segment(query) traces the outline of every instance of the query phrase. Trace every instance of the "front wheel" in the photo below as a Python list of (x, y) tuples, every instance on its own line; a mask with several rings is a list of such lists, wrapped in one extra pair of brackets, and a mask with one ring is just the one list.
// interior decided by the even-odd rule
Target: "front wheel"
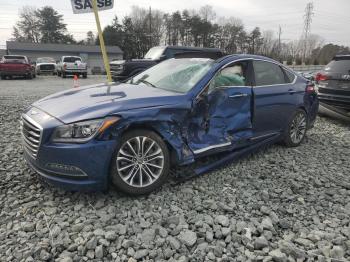
[(110, 174), (111, 179), (116, 188), (125, 193), (132, 195), (138, 195), (147, 194), (159, 187), (166, 181), (169, 174), (169, 169), (170, 163), (169, 152), (167, 146), (161, 138), (154, 132), (146, 130), (136, 130), (127, 133), (123, 136), (119, 145), (112, 159)]
[(301, 109), (298, 109), (294, 114), (293, 118), (291, 120), (285, 133), (284, 142), (285, 145), (289, 147), (295, 147), (299, 145), (304, 139), (306, 134), (307, 126), (307, 115), (305, 111)]

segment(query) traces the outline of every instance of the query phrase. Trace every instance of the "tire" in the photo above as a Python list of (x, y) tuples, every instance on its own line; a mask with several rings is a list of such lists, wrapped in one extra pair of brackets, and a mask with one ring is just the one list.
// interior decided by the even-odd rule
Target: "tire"
[(301, 109), (298, 109), (294, 114), (291, 120), (288, 125), (288, 127), (285, 133), (283, 141), (286, 146), (289, 147), (296, 147), (300, 145), (303, 141), (305, 137), (307, 129), (307, 115), (305, 111)]
[[(169, 153), (166, 143), (155, 133), (148, 130), (134, 130), (123, 135), (119, 144), (112, 158), (110, 168), (110, 177), (113, 184), (117, 189), (129, 195), (141, 195), (148, 194), (161, 186), (167, 179), (169, 175), (170, 161)], [(144, 152), (149, 160), (146, 160), (141, 152), (136, 156), (128, 145), (128, 143), (134, 148), (134, 152), (138, 153), (137, 141), (144, 146)]]
[(62, 78), (66, 78), (66, 74), (63, 72), (62, 73), (61, 72)]
[(35, 75), (34, 73), (33, 78), (36, 78), (36, 74)]
[(87, 74), (85, 72), (83, 75), (84, 80), (85, 79), (87, 78)]
[(57, 72), (57, 76), (60, 77), (61, 77), (61, 72)]
[(33, 79), (33, 77), (32, 73), (29, 74), (24, 77), (28, 79)]
[(2, 80), (6, 80), (6, 76), (1, 76), (1, 78)]

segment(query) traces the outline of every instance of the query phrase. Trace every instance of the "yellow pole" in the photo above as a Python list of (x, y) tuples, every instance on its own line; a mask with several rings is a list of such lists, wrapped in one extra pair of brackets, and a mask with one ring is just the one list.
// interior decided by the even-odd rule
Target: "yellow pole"
[(109, 62), (106, 50), (103, 36), (99, 18), (97, 4), (97, 0), (93, 0), (92, 3), (93, 5), (93, 9), (95, 17), (98, 33), (99, 37), (100, 45), (102, 53), (105, 69), (106, 69), (107, 77), (109, 83), (113, 81), (112, 80), (110, 69)]

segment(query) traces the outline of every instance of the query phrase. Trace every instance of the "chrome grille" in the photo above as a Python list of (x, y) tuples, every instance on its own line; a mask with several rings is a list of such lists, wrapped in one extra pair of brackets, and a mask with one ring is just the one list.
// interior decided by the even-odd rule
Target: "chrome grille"
[(122, 67), (124, 66), (120, 64), (114, 65), (116, 64), (110, 64), (110, 69), (112, 73), (116, 73), (117, 74), (123, 72), (124, 67)]
[(42, 133), (42, 128), (26, 115), (22, 115), (21, 122), (21, 129), (23, 144), (24, 148), (30, 156), (36, 158), (40, 146)]

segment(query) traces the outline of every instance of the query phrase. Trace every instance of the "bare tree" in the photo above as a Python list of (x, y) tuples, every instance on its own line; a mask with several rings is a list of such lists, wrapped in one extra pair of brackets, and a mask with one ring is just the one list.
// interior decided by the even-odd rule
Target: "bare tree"
[(203, 20), (208, 22), (209, 21), (213, 21), (216, 17), (216, 13), (213, 8), (213, 7), (209, 5), (204, 5), (206, 6), (202, 6), (199, 10), (199, 15)]
[(19, 20), (16, 24), (13, 29), (14, 29), (13, 35), (15, 39), (15, 40), (19, 41), (32, 42), (36, 43), (40, 42), (41, 35), (40, 28), (39, 19), (36, 14), (36, 8), (31, 6), (25, 6), (20, 10), (19, 15)]

